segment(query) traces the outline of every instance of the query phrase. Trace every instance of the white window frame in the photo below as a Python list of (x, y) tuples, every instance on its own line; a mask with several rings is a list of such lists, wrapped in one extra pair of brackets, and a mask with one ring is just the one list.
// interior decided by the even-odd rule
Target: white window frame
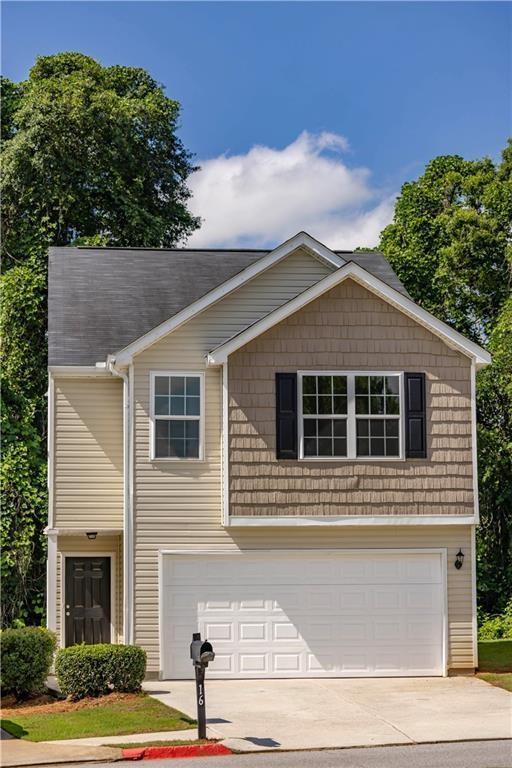
[[(150, 460), (156, 462), (196, 462), (204, 461), (205, 405), (205, 394), (204, 371), (150, 371)], [(177, 416), (161, 416), (155, 414), (155, 379), (160, 376), (165, 377), (195, 377), (199, 378), (200, 388), (200, 417), (183, 415)], [(156, 457), (155, 444), (156, 433), (155, 422), (160, 418), (167, 420), (187, 420), (199, 422), (199, 453), (198, 457)]]
[[(299, 460), (307, 462), (372, 462), (377, 461), (396, 462), (405, 460), (405, 410), (404, 387), (404, 371), (328, 370), (302, 370), (297, 372), (298, 380), (297, 404), (298, 408), (298, 426)], [(399, 436), (399, 454), (395, 456), (357, 456), (356, 449), (356, 425), (355, 396), (355, 376), (397, 376), (399, 380), (399, 388), (400, 408), (398, 438)], [(347, 423), (347, 456), (343, 457), (335, 456), (304, 456), (304, 438), (303, 389), (302, 380), (304, 376), (347, 376), (347, 412), (346, 416), (342, 414), (332, 415), (331, 418), (344, 417)], [(378, 419), (385, 419), (390, 417), (385, 414), (370, 414), (366, 415), (360, 414), (361, 418)], [(330, 418), (327, 413), (325, 418)]]

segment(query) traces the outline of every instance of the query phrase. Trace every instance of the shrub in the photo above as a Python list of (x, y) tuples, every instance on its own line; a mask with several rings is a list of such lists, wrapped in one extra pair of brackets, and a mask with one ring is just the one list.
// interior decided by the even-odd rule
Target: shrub
[(512, 600), (509, 601), (503, 613), (495, 616), (483, 615), (479, 624), (479, 630), (478, 635), (480, 640), (512, 639)]
[(0, 684), (2, 695), (14, 694), (18, 700), (25, 698), (32, 694), (45, 690), (46, 679), (49, 674), (56, 646), (56, 638), (54, 633), (42, 627), (26, 627), (17, 629), (7, 629), (0, 632), (1, 658), (1, 673)]
[(58, 651), (55, 666), (59, 685), (63, 693), (71, 699), (76, 700), (89, 696), (96, 697), (115, 691), (120, 692), (136, 692), (140, 690), (146, 667), (146, 652), (138, 646), (103, 644), (96, 645), (75, 645)]

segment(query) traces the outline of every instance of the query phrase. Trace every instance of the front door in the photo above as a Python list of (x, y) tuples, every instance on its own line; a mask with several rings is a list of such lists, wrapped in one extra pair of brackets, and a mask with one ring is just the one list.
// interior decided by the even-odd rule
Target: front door
[(111, 566), (110, 557), (66, 557), (65, 580), (65, 646), (83, 643), (90, 644), (111, 642)]

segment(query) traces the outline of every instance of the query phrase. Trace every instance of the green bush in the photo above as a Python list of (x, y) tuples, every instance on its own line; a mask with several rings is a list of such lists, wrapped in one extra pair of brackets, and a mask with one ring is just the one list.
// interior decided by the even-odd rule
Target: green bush
[(95, 645), (77, 645), (58, 650), (55, 668), (61, 691), (73, 701), (89, 696), (96, 697), (115, 691), (120, 692), (136, 692), (140, 690), (146, 667), (146, 652), (138, 646), (103, 644)]
[(56, 638), (53, 632), (41, 627), (25, 627), (17, 629), (7, 629), (0, 632), (1, 660), (1, 673), (0, 684), (2, 695), (14, 694), (18, 700), (25, 698), (32, 694), (43, 691), (49, 674), (56, 646)]
[(480, 640), (512, 639), (512, 600), (509, 600), (503, 613), (495, 616), (486, 615), (480, 616), (478, 636)]

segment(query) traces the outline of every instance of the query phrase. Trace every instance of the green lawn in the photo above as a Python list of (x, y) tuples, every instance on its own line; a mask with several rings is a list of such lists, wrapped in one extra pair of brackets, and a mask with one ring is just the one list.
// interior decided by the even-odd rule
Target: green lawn
[(104, 744), (103, 746), (123, 749), (153, 747), (191, 745), (199, 745), (215, 743), (219, 740), (205, 739), (191, 739), (189, 740), (165, 740), (157, 741), (157, 740), (133, 743), (109, 744)]
[(44, 707), (44, 711), (38, 713), (36, 707), (24, 714), (21, 708), (18, 713), (11, 710), (8, 716), (1, 720), (1, 727), (16, 737), (35, 742), (98, 736), (107, 736), (188, 729), (194, 727), (195, 722), (179, 711), (175, 710), (144, 694), (130, 697), (111, 699), (104, 697), (90, 706), (62, 711), (60, 706), (55, 706), (56, 711), (48, 711), (49, 707)]
[(508, 691), (512, 692), (512, 640), (490, 640), (488, 641), (480, 641), (478, 645), (479, 661), (479, 668), (478, 677), (491, 684), (503, 688)]

